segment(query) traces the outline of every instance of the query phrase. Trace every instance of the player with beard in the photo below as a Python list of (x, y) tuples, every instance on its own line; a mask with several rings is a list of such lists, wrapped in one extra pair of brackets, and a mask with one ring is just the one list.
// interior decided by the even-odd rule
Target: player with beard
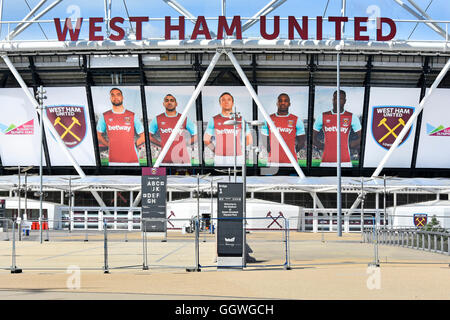
[[(305, 145), (305, 131), (303, 123), (299, 117), (289, 112), (289, 109), (291, 105), (289, 95), (285, 93), (281, 93), (277, 99), (277, 112), (270, 115), (271, 120), (273, 121), (279, 132), (289, 148), (292, 155), (297, 159), (297, 152)], [(265, 145), (267, 150), (269, 150), (268, 162), (268, 166), (290, 166), (291, 164), (289, 158), (280, 145), (274, 134), (269, 129), (267, 122), (264, 125), (261, 129), (261, 134), (265, 136), (262, 140), (262, 144)]]
[(123, 104), (124, 98), (121, 90), (113, 87), (110, 91), (110, 99), (112, 106), (111, 110), (104, 112), (100, 118), (97, 125), (97, 137), (100, 144), (109, 148), (109, 163), (116, 165), (139, 165), (137, 148), (142, 147), (145, 142), (145, 138), (143, 125), (136, 117), (135, 113), (126, 109)]
[[(164, 97), (163, 104), (165, 111), (154, 118), (149, 125), (150, 141), (161, 148), (164, 147), (177, 123), (181, 116), (176, 109), (178, 105), (175, 97), (171, 94), (168, 94)], [(190, 135), (190, 139), (188, 143), (191, 147), (197, 140), (197, 129), (194, 123), (186, 118), (182, 125), (178, 134), (174, 140), (162, 162), (162, 164), (179, 165), (191, 165), (191, 158), (187, 148), (185, 137), (186, 130)], [(158, 132), (160, 139), (157, 138)]]

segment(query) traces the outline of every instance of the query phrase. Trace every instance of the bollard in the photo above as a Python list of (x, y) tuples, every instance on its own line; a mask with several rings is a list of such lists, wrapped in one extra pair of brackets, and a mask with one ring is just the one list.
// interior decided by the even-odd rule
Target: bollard
[(447, 251), (449, 252), (447, 252), (450, 257), (450, 236), (448, 236), (447, 241)]
[(444, 238), (441, 234), (440, 241), (441, 239), (441, 251), (440, 249), (441, 253), (444, 253)]
[(149, 269), (148, 265), (147, 246), (147, 237), (146, 233), (145, 222), (142, 222), (141, 226), (143, 239), (142, 237), (143, 243), (143, 270), (147, 270)]
[(108, 257), (108, 247), (107, 242), (108, 244), (107, 235), (107, 225), (105, 220), (104, 223), (104, 272), (105, 274), (109, 274)]
[(290, 256), (289, 237), (289, 222), (286, 218), (285, 220), (285, 241), (286, 257), (286, 261), (284, 269), (287, 270), (291, 270), (290, 261)]
[(15, 221), (13, 221), (12, 236), (13, 239), (12, 244), (12, 260), (11, 269), (11, 273), (15, 274), (18, 273), (22, 273), (22, 269), (17, 268), (16, 263), (16, 251), (15, 234), (15, 230), (16, 226), (15, 225)]
[(430, 234), (427, 235), (428, 247), (428, 251), (431, 251), (431, 238)]
[(434, 238), (434, 251), (437, 251), (437, 236), (435, 233)]
[(199, 272), (201, 271), (200, 267), (199, 258), (199, 223), (198, 219), (195, 219), (195, 267), (193, 268), (187, 268), (186, 271), (189, 272)]

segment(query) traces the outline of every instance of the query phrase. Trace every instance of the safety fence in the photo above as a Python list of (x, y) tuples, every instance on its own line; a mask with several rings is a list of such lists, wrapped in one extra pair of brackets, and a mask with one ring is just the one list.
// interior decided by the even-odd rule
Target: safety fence
[(442, 228), (437, 228), (429, 230), (425, 230), (421, 228), (391, 228), (380, 227), (376, 228), (365, 228), (363, 234), (363, 242), (371, 242), (375, 238), (376, 243), (386, 245), (397, 246), (438, 253), (446, 255), (450, 255), (450, 230)]
[[(211, 218), (171, 219), (172, 223), (181, 226), (180, 229), (161, 232), (148, 232), (144, 230), (113, 229), (113, 225), (118, 222), (105, 216), (100, 223), (100, 229), (84, 230), (70, 229), (71, 220), (63, 230), (50, 228), (62, 222), (48, 220), (19, 222), (8, 219), (1, 219), (0, 246), (0, 268), (16, 273), (25, 270), (66, 270), (70, 266), (76, 266), (82, 270), (101, 270), (108, 274), (111, 270), (129, 269), (156, 270), (177, 269), (192, 271), (223, 267), (218, 262), (218, 227), (224, 219)], [(315, 234), (292, 231), (290, 225), (298, 222), (297, 218), (287, 219), (279, 216), (275, 229), (251, 230), (246, 229), (253, 219), (264, 220), (265, 225), (274, 219), (268, 218), (247, 218), (243, 220), (236, 237), (242, 237), (244, 245), (240, 260), (234, 265), (228, 266), (242, 269), (255, 268), (289, 268), (320, 263), (340, 263), (344, 262), (380, 264), (380, 255), (390, 261), (422, 260), (428, 262), (448, 262), (450, 230), (438, 229), (429, 231), (419, 228), (395, 228), (378, 226), (372, 217), (372, 227), (364, 229), (361, 234), (348, 234), (346, 238), (340, 239), (334, 234), (323, 232), (321, 237)], [(425, 252), (421, 256), (394, 252), (381, 248), (380, 243), (392, 248), (397, 247), (414, 248), (433, 253), (441, 253), (444, 259), (439, 259), (439, 255), (427, 256)], [(140, 219), (141, 227), (147, 223), (163, 222), (168, 226), (168, 219)]]
[[(192, 271), (217, 267), (217, 225), (220, 219), (171, 219), (171, 222), (182, 227), (178, 230), (167, 230), (163, 232), (148, 232), (141, 226), (155, 221), (168, 223), (168, 219), (140, 219), (140, 230), (117, 229), (113, 227), (118, 221), (111, 217), (103, 217), (103, 221), (97, 221), (97, 229), (70, 229), (74, 222), (66, 218), (62, 220), (31, 220), (19, 222), (5, 219), (3, 231), (0, 235), (2, 241), (0, 245), (1, 255), (0, 268), (17, 272), (27, 270), (64, 270), (74, 265), (83, 270), (102, 270), (106, 273), (116, 269), (135, 269), (152, 270), (177, 268)], [(261, 231), (249, 232), (242, 228), (246, 244), (244, 250), (246, 259), (238, 267), (244, 268), (255, 267), (289, 267), (289, 220), (280, 217), (277, 225), (282, 227), (268, 232)], [(120, 217), (122, 223), (130, 223)], [(54, 230), (54, 226), (64, 226)], [(271, 220), (271, 218), (257, 218)], [(133, 218), (132, 223), (137, 222)]]

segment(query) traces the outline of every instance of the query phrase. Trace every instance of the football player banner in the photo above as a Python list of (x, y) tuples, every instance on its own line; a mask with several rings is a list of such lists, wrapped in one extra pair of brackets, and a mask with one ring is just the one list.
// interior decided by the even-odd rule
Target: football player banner
[(102, 165), (115, 166), (143, 166), (147, 165), (147, 156), (145, 150), (145, 136), (142, 115), (142, 104), (140, 92), (140, 88), (135, 86), (126, 87), (123, 86), (119, 87), (92, 87), (91, 89), (97, 125), (97, 138), (99, 143), (100, 159)]
[(243, 183), (218, 183), (218, 209), (217, 216), (218, 220), (217, 225), (217, 252), (219, 257), (239, 257), (243, 255)]
[(167, 184), (166, 168), (142, 168), (142, 203), (141, 207), (142, 211), (142, 219), (156, 219), (154, 220), (142, 221), (142, 230), (146, 232), (166, 232), (167, 228), (166, 211), (167, 202), (166, 198)]
[[(149, 136), (152, 162), (155, 163), (162, 149), (168, 140), (192, 94), (195, 90), (195, 86), (176, 86), (172, 87), (162, 86), (145, 86), (146, 105), (149, 127)], [(199, 152), (198, 131), (195, 108), (191, 108), (186, 119), (182, 125), (179, 133), (168, 150), (161, 164), (163, 166), (198, 166), (200, 154)]]
[[(306, 140), (308, 103), (309, 87), (287, 86), (258, 86), (258, 95), (267, 112), (293, 155), (298, 162), (300, 166), (306, 166)], [(272, 132), (260, 111), (258, 113), (258, 119), (264, 121), (264, 125), (259, 129), (260, 134), (259, 145), (258, 165), (261, 166), (279, 167), (292, 166), (287, 155)]]
[(337, 166), (337, 136), (338, 138), (337, 112), (339, 105), (340, 114), (341, 160), (341, 167), (355, 167), (359, 165), (361, 136), (362, 127), (361, 122), (364, 98), (364, 88), (360, 87), (341, 87), (340, 100), (338, 104), (336, 87), (317, 87), (315, 93), (312, 159), (312, 166), (331, 167)]

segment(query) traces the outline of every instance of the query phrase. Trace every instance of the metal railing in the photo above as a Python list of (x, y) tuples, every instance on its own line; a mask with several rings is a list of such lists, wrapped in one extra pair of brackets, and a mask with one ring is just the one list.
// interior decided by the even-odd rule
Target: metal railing
[(363, 242), (371, 242), (371, 239), (377, 238), (377, 244), (397, 246), (432, 252), (446, 255), (450, 255), (450, 231), (442, 228), (438, 228), (435, 230), (428, 231), (421, 228), (395, 228), (379, 227), (377, 228), (365, 228), (363, 234)]

